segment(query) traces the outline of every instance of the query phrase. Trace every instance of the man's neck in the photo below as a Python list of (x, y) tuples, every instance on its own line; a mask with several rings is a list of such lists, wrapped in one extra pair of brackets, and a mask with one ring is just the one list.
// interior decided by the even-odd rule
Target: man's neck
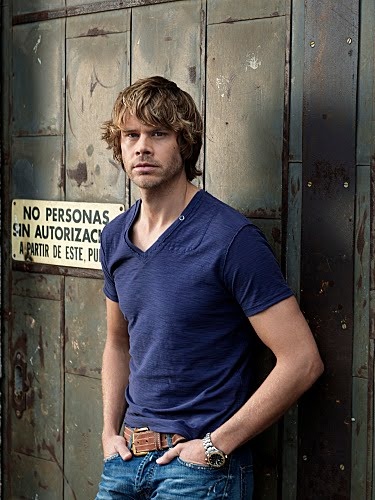
[(145, 230), (165, 227), (172, 223), (184, 210), (198, 190), (198, 188), (189, 182), (186, 178), (182, 178), (173, 186), (162, 186), (157, 189), (145, 189), (141, 190), (141, 195), (142, 203), (138, 221)]

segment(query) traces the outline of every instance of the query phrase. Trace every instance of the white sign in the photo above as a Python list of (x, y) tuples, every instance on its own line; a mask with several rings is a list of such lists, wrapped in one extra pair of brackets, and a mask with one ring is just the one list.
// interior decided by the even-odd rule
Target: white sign
[(72, 202), (33, 200), (23, 200), (17, 199), (12, 201), (12, 256), (14, 260), (54, 265), (95, 269), (101, 269), (99, 256), (100, 238), (102, 230), (109, 221), (124, 211), (124, 205), (118, 204)]

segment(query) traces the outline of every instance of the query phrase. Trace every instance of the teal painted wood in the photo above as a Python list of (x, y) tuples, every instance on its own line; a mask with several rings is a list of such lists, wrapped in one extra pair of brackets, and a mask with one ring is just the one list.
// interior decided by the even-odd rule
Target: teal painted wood
[(372, 0), (361, 0), (360, 33), (358, 81), (357, 129), (357, 164), (369, 164), (374, 154), (375, 116), (375, 56), (374, 33), (373, 27), (375, 22), (375, 2)]
[(303, 0), (297, 0), (293, 2), (293, 8), (291, 14), (291, 45), (290, 68), (290, 114), (289, 137), (289, 160), (295, 162), (302, 162), (302, 126), (303, 100), (303, 77), (304, 55), (305, 40), (304, 35), (304, 12), (305, 6)]
[(12, 158), (12, 198), (27, 199), (58, 200), (62, 200), (64, 196), (62, 177), (62, 155), (63, 143), (62, 136), (42, 136), (40, 137), (16, 137), (13, 139)]
[(62, 8), (66, 5), (64, 0), (13, 0), (13, 15), (18, 15), (27, 13), (31, 12), (35, 12), (60, 8)]
[(13, 71), (14, 75), (13, 82), (13, 135), (21, 136), (62, 135), (64, 127), (63, 87), (64, 41), (64, 20), (58, 19), (49, 21), (14, 27), (13, 32)]
[(12, 290), (14, 295), (37, 298), (42, 298), (59, 301), (61, 298), (61, 283), (62, 277), (45, 274), (35, 274), (20, 272), (12, 272)]
[(101, 374), (102, 354), (106, 336), (106, 320), (105, 297), (102, 291), (103, 285), (102, 280), (82, 278), (76, 278), (70, 277), (65, 279), (65, 372), (96, 378), (100, 378)]
[(208, 0), (208, 24), (228, 23), (236, 21), (269, 17), (275, 17), (285, 15), (289, 4), (289, 0), (237, 0), (233, 2), (226, 0)]
[[(66, 200), (73, 201), (123, 203), (127, 204), (125, 175), (120, 165), (112, 160), (112, 152), (106, 149), (101, 137), (101, 124), (110, 118), (113, 104), (119, 93), (130, 81), (130, 12), (126, 10), (117, 11), (118, 20), (114, 21), (112, 12), (96, 15), (96, 19), (91, 15), (89, 20), (81, 15), (82, 27), (77, 26), (77, 18), (67, 18), (67, 30), (70, 36), (66, 43), (67, 70), (66, 111)], [(101, 36), (100, 29), (106, 29), (112, 33)], [(119, 29), (122, 20), (122, 32), (113, 32), (115, 29)], [(81, 31), (86, 32), (86, 36), (76, 36)]]
[[(200, 0), (183, 0), (176, 2), (142, 7), (132, 10), (132, 59), (131, 79), (134, 83), (137, 79), (155, 75), (161, 75), (176, 82), (180, 87), (191, 95), (200, 111), (204, 110), (204, 90), (205, 72), (204, 68), (205, 24), (205, 2)], [(131, 197), (132, 203), (139, 198), (139, 189), (131, 183)], [(203, 160), (203, 148), (200, 159)]]
[[(286, 248), (286, 277), (298, 300), (300, 293), (300, 262), (301, 240), (301, 215), (302, 193), (302, 163), (290, 163), (289, 168), (288, 191), (288, 214)], [(297, 493), (297, 472), (298, 450), (298, 403), (288, 411), (284, 417), (283, 436), (282, 459), (282, 496), (283, 500), (295, 500)]]
[(101, 383), (98, 379), (66, 373), (65, 378), (65, 434), (64, 443), (65, 447), (64, 462), (64, 500), (94, 499), (96, 495), (102, 469), (103, 455), (101, 445), (102, 419), (102, 404)]
[(357, 169), (356, 210), (355, 239), (354, 274), (354, 329), (353, 352), (353, 376), (367, 378), (368, 376), (368, 362), (369, 334), (370, 272), (370, 217), (371, 211), (370, 197), (371, 177), (369, 165), (359, 165)]
[(279, 17), (211, 25), (207, 29), (207, 95), (206, 116), (207, 120), (205, 181), (207, 190), (217, 197), (250, 217), (281, 218), (282, 190), (282, 154), (283, 150), (285, 57), (287, 38), (287, 21), (285, 17)]

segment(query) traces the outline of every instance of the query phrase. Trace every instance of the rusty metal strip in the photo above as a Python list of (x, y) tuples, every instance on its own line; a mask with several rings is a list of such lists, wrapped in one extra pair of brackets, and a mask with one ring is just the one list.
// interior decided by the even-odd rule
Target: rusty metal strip
[(50, 265), (44, 264), (36, 264), (24, 262), (19, 262), (13, 261), (12, 266), (12, 270), (32, 273), (47, 274), (51, 275), (70, 276), (80, 277), (91, 278), (103, 279), (102, 271), (98, 270), (87, 270), (78, 268), (59, 266)]
[(352, 362), (353, 316), (353, 263), (355, 176), (355, 145), (359, 2), (352, 0), (337, 2), (330, 0), (305, 0), (305, 46), (303, 136), (303, 178), (301, 303), (322, 353), (325, 364), (325, 374), (302, 401), (299, 408), (300, 445), (298, 471), (298, 492), (306, 500), (321, 498), (350, 498), (351, 462)]
[(45, 21), (53, 19), (76, 16), (86, 14), (103, 12), (141, 6), (180, 1), (181, 0), (107, 0), (99, 2), (94, 2), (87, 4), (78, 6), (68, 7), (60, 9), (46, 10), (13, 16), (12, 23), (13, 26), (21, 24), (31, 23)]

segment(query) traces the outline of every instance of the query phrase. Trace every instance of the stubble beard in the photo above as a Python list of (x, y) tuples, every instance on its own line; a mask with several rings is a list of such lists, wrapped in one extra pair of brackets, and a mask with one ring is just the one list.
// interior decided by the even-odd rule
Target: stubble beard
[[(153, 161), (149, 163), (156, 165), (155, 172), (149, 173), (133, 173), (132, 168), (128, 174), (130, 179), (139, 189), (153, 189), (170, 185), (179, 177), (184, 169), (184, 166), (180, 155), (176, 155), (170, 162), (168, 165), (162, 165)], [(148, 162), (147, 158), (138, 161), (143, 161)]]

